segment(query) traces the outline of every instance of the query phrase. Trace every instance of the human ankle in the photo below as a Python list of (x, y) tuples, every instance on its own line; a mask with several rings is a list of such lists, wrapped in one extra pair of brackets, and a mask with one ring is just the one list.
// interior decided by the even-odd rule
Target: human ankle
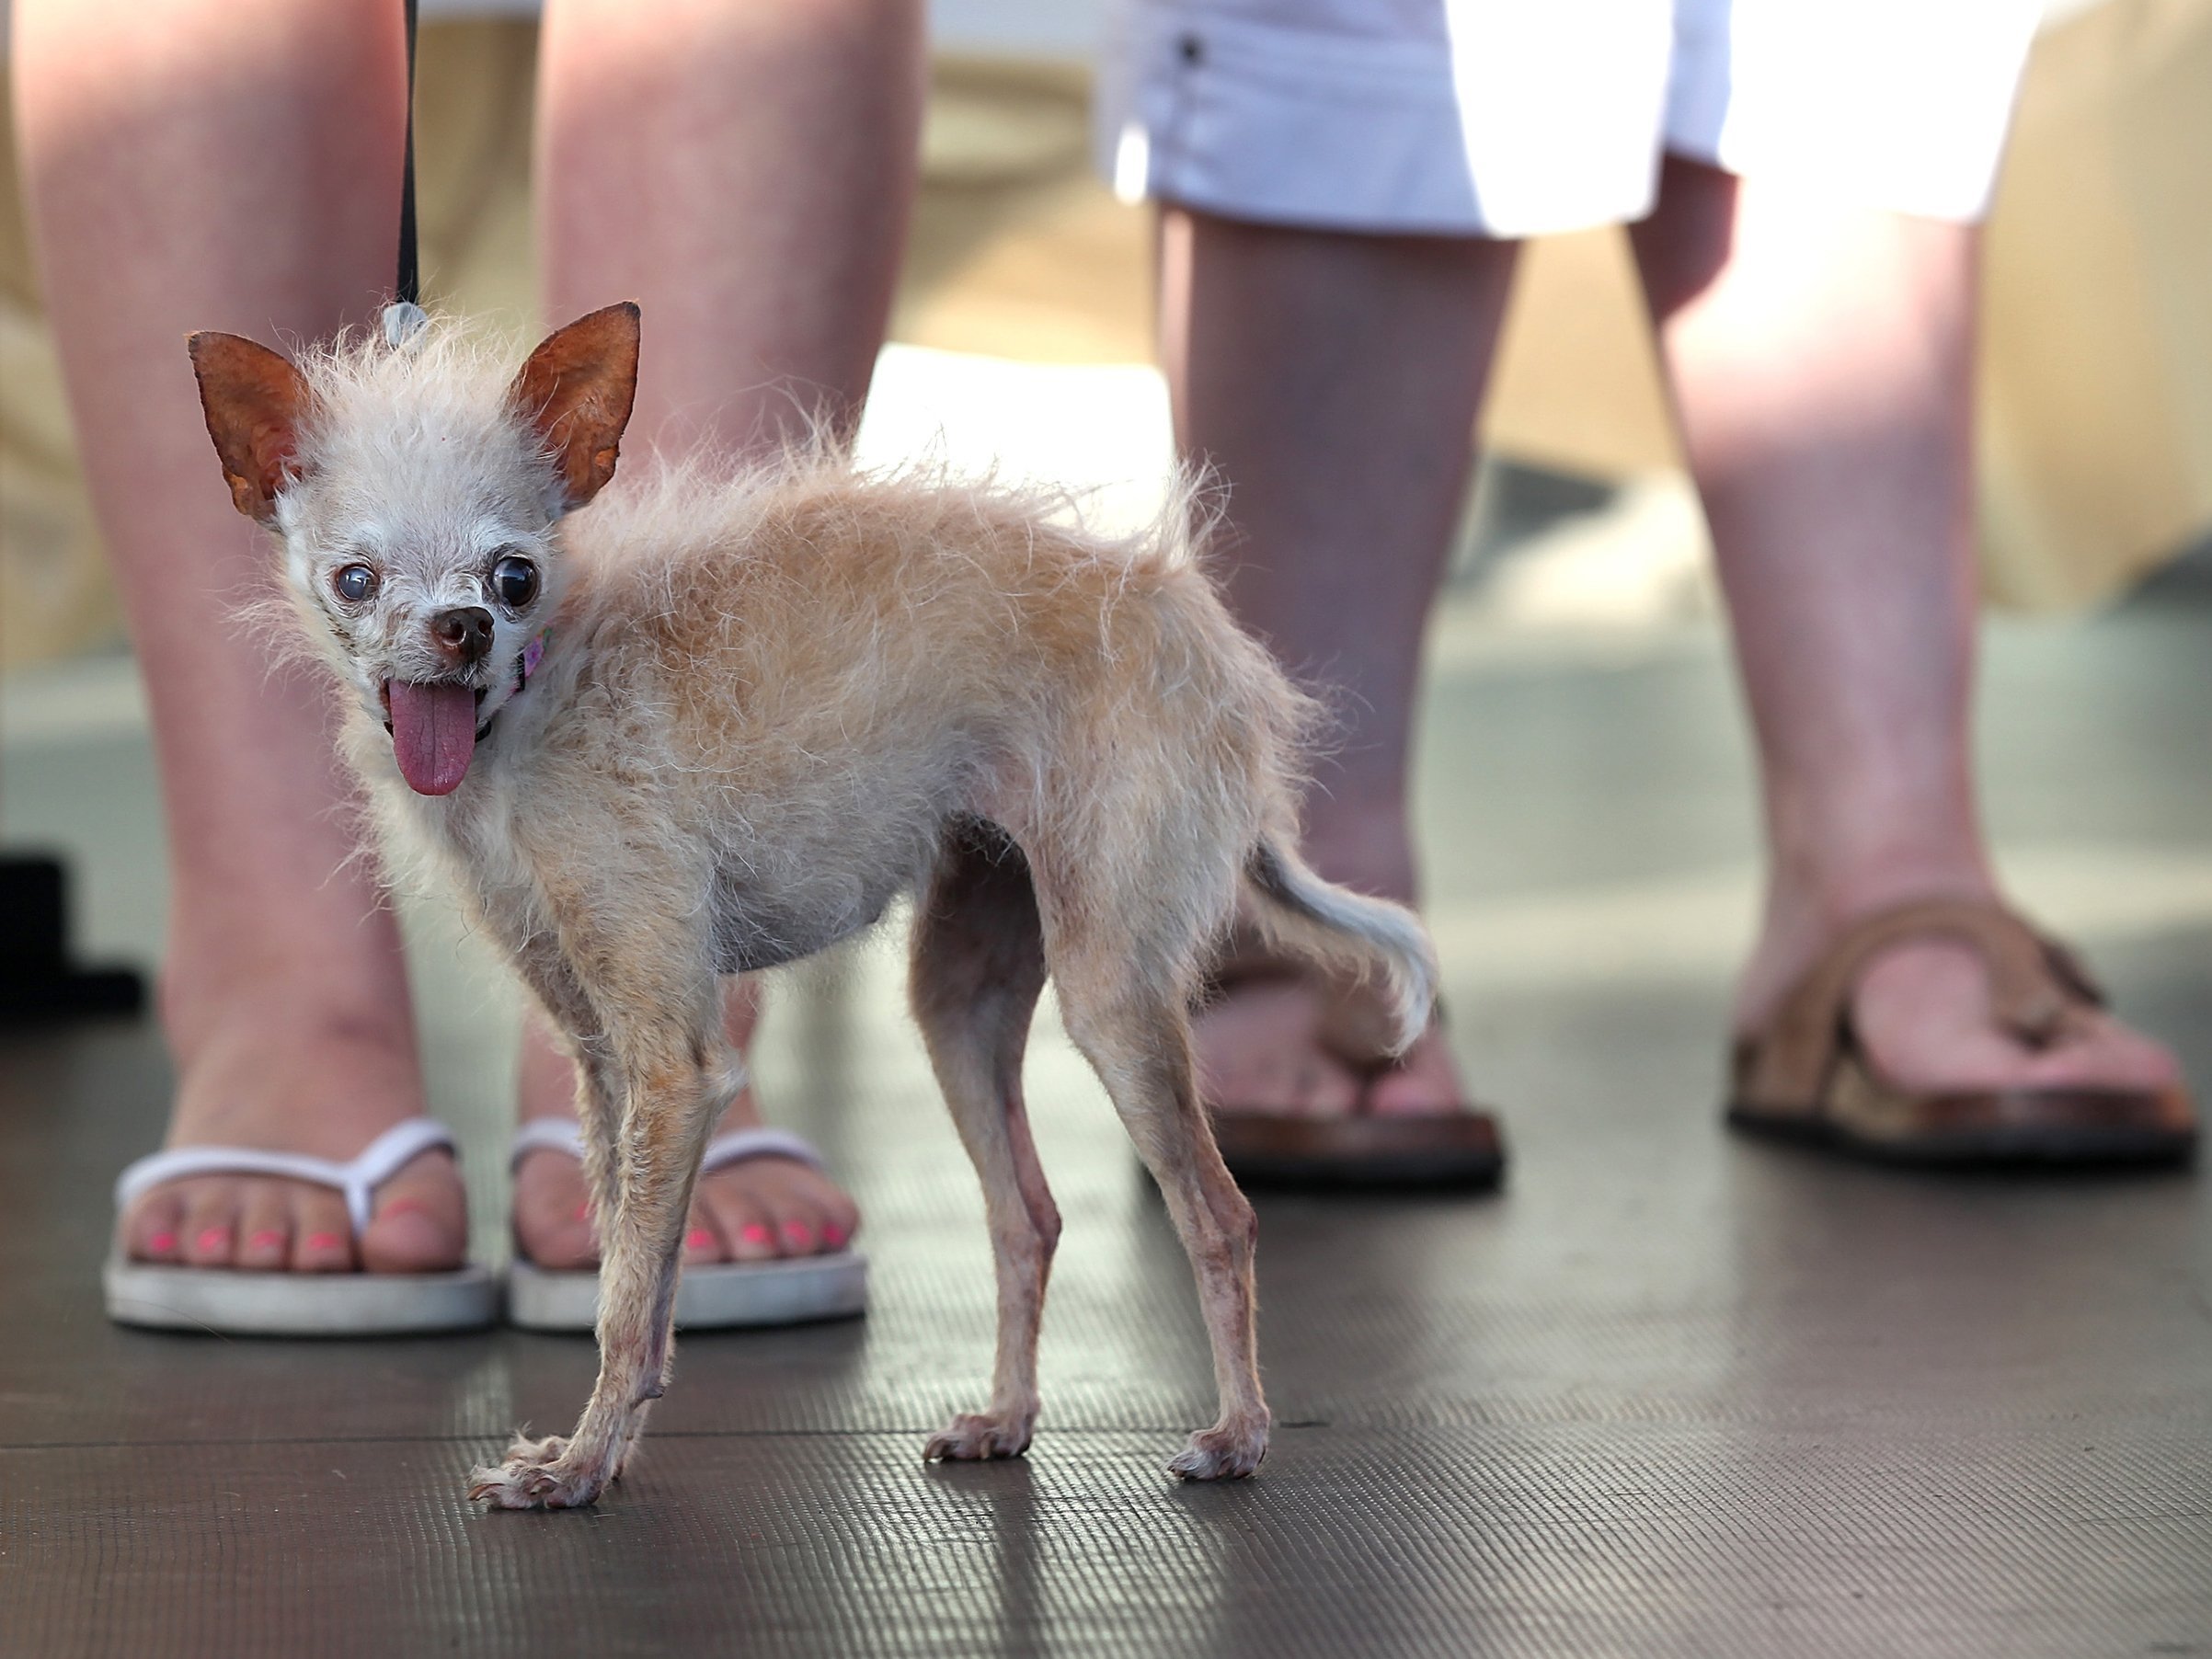
[(1997, 887), (1989, 863), (1977, 848), (1937, 852), (1900, 849), (1886, 855), (1810, 867), (1801, 864), (1778, 868), (1770, 885), (1767, 904), (1768, 930), (1830, 935), (1868, 915), (1902, 904), (1939, 897), (1974, 898), (1993, 895)]
[(390, 997), (374, 996), (366, 988), (320, 978), (310, 965), (270, 965), (269, 971), (203, 976), (165, 969), (160, 988), (160, 1016), (172, 1049), (186, 1062), (205, 1049), (236, 1039), (243, 1027), (253, 1044), (285, 1047), (325, 1046), (363, 1051), (388, 1050), (412, 1056), (416, 1043), (403, 981)]
[(1770, 875), (1758, 937), (1736, 990), (1737, 1024), (1755, 1025), (1836, 939), (1862, 919), (1897, 906), (1936, 898), (1994, 898), (1998, 891), (1989, 865), (1978, 849), (1928, 850), (1899, 847), (1882, 856), (1851, 860), (1778, 862)]
[(1769, 917), (1802, 920), (1815, 928), (1834, 929), (1878, 909), (1926, 896), (1990, 892), (1994, 886), (1971, 784), (1944, 765), (1930, 762), (1908, 766), (1836, 768), (1813, 779), (1768, 778), (1765, 813), (1770, 853)]
[[(413, 1044), (413, 1032), (406, 967), (397, 931), (388, 912), (366, 915), (334, 935), (309, 937), (264, 921), (246, 929), (228, 920), (198, 919), (182, 906), (172, 915), (170, 940), (158, 987), (160, 1018), (172, 1044), (182, 1049), (228, 1027), (244, 1013), (330, 1035), (337, 1040)], [(257, 916), (281, 915), (266, 906), (255, 906)]]
[(210, 957), (173, 950), (160, 983), (162, 1025), (178, 1076), (170, 1129), (173, 1139), (278, 1146), (315, 1155), (350, 1157), (367, 1135), (426, 1109), (416, 1038), (404, 974), (371, 978), (337, 962), (318, 968), (297, 951), (266, 950)]

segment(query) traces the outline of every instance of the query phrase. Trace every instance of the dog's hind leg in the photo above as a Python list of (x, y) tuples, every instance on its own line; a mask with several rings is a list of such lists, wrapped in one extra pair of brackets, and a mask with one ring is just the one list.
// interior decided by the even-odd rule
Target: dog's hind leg
[(1221, 1414), (1214, 1426), (1196, 1434), (1168, 1469), (1186, 1480), (1249, 1476), (1265, 1457), (1270, 1421), (1257, 1370), (1254, 1271), (1256, 1217), (1222, 1162), (1197, 1092), (1178, 949), (1154, 947), (1129, 927), (1127, 908), (1095, 902), (1056, 905), (1048, 935), (1050, 967), (1068, 1033), (1099, 1074), (1143, 1161), (1157, 1182), (1194, 1271), (1216, 1376)]
[(1036, 1152), (1023, 1102), (1020, 1073), (1026, 1041), (1045, 976), (1038, 917), (1026, 865), (1020, 852), (993, 828), (970, 822), (949, 832), (912, 931), (911, 999), (938, 1080), (982, 1184), (993, 1248), (998, 1298), (998, 1332), (992, 1393), (985, 1413), (959, 1414), (924, 1447), (925, 1459), (976, 1459), (1018, 1456), (1029, 1443), (1039, 1403), (1036, 1382), (1036, 1352), (1043, 1301), (1060, 1221)]

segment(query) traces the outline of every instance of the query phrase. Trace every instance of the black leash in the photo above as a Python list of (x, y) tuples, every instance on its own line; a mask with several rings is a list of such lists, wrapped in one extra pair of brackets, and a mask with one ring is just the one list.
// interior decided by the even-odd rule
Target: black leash
[(414, 122), (417, 14), (417, 0), (404, 0), (407, 71), (407, 125), (395, 297), (398, 301), (419, 306), (421, 292), (417, 228), (414, 145)]

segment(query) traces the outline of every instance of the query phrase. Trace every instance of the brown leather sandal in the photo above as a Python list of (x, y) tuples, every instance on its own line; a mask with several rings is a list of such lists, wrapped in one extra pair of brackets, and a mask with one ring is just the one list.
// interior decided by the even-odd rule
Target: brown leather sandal
[(1903, 1090), (1882, 1077), (1855, 1041), (1849, 1013), (1858, 978), (1876, 955), (1907, 940), (1943, 938), (1970, 945), (1988, 967), (1993, 1014), (2001, 1026), (2035, 1049), (2057, 1044), (2105, 999), (2073, 953), (1997, 904), (1982, 900), (1940, 899), (1909, 904), (1870, 917), (1851, 929), (1786, 996), (1762, 1031), (1737, 1043), (1733, 1058), (1729, 1125), (1745, 1131), (1806, 1141), (1885, 1161), (1939, 1166), (2172, 1164), (2189, 1161), (2198, 1139), (2194, 1107), (2186, 1089), (2053, 1088), (1923, 1093)]
[[(1343, 1116), (1318, 1116), (1239, 1104), (1232, 1108), (1209, 1103), (1216, 1143), (1230, 1172), (1243, 1186), (1338, 1190), (1485, 1190), (1500, 1184), (1507, 1158), (1495, 1115), (1471, 1104), (1435, 1114), (1376, 1114), (1359, 1110)], [(1384, 1074), (1393, 1064), (1379, 1042), (1377, 1004), (1360, 987), (1333, 987), (1334, 1006), (1319, 1035), (1324, 1047), (1369, 1078)], [(1244, 940), (1210, 978), (1200, 1006), (1244, 984), (1304, 976), (1313, 971), (1263, 957)]]

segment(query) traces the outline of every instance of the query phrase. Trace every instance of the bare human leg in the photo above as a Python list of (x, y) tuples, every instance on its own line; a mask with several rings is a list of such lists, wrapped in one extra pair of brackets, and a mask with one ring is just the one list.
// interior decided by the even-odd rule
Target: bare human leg
[[(816, 416), (844, 430), (858, 418), (888, 314), (917, 169), (923, 57), (920, 6), (871, 0), (553, 0), (544, 28), (537, 163), (548, 311), (556, 321), (625, 297), (642, 303), (646, 332), (628, 457), (706, 445), (732, 454), (759, 453), (799, 435)], [(702, 1179), (686, 1226), (685, 1258), (693, 1262), (760, 1259), (843, 1249), (859, 1224), (853, 1201), (818, 1171), (788, 1160), (763, 1157)], [(514, 1220), (522, 1246), (541, 1266), (579, 1268), (597, 1260), (580, 1169), (561, 1154), (535, 1152), (517, 1170)], [(520, 1090), (522, 1116), (574, 1116), (573, 1070), (534, 1023), (525, 1033)], [(758, 990), (745, 985), (726, 999), (726, 1028), (742, 1047), (758, 1014)], [(760, 1123), (759, 1105), (749, 1087), (729, 1104), (716, 1132)]]
[[(1233, 609), (1303, 681), (1330, 688), (1336, 741), (1306, 806), (1305, 851), (1319, 874), (1358, 889), (1410, 903), (1416, 877), (1408, 829), (1408, 768), (1420, 641), (1462, 496), (1474, 424), (1513, 271), (1515, 245), (1477, 239), (1362, 235), (1252, 224), (1168, 206), (1161, 223), (1162, 340), (1181, 452), (1213, 470), (1229, 492), (1221, 568)], [(1269, 976), (1239, 979), (1194, 1024), (1204, 1096), (1219, 1108), (1337, 1114), (1353, 1111), (1365, 1086), (1371, 1111), (1440, 1111), (1465, 1100), (1443, 1035), (1431, 1031), (1397, 1068), (1368, 1082), (1322, 1039), (1327, 993), (1303, 978)]]
[[(236, 610), (269, 591), (271, 550), (233, 510), (210, 452), (182, 338), (195, 327), (308, 340), (368, 318), (392, 272), (402, 149), (404, 61), (399, 9), (380, 0), (185, 0), (152, 9), (114, 0), (21, 0), (11, 43), (23, 164), (42, 278), (96, 506), (148, 682), (168, 837), (173, 894), (160, 1010), (179, 1073), (169, 1144), (225, 1143), (344, 1160), (424, 1104), (399, 939), (375, 878), (357, 864), (319, 687), (293, 670), (276, 670)], [(122, 1221), (127, 1249), (142, 1260), (259, 1269), (410, 1271), (457, 1265), (464, 1245), (463, 1193), (449, 1155), (434, 1151), (395, 1175), (357, 1247), (338, 1194), (273, 1179), (198, 1178), (156, 1187)]]
[[(1753, 1028), (1829, 942), (1856, 919), (1902, 901), (1930, 896), (1995, 897), (1970, 771), (1969, 715), (1974, 645), (1971, 404), (1978, 235), (1974, 227), (1837, 204), (1669, 157), (1657, 212), (1633, 231), (1687, 447), (1716, 546), (1760, 761), (1771, 864), (1764, 928), (1738, 990), (1738, 1027)], [(1905, 1087), (2162, 1086), (2177, 1074), (2167, 1050), (2107, 1018), (2068, 1042), (2033, 1053), (1991, 1024), (1981, 965), (1964, 946), (1925, 942), (1885, 952), (1862, 979), (1853, 1012), (1858, 1035), (1883, 1071)]]

